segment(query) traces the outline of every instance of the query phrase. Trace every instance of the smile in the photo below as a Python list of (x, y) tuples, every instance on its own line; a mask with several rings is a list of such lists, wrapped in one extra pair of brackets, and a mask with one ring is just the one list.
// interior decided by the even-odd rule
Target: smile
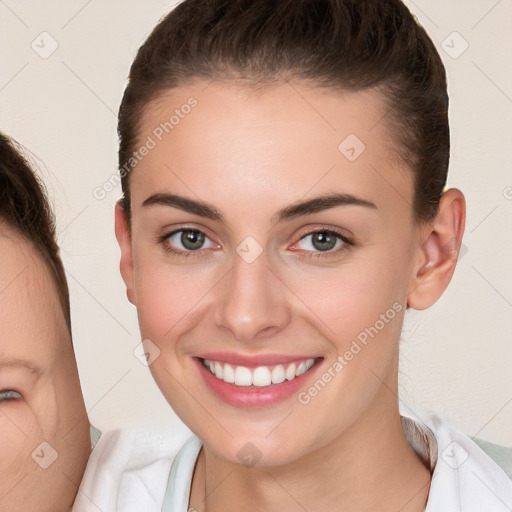
[(286, 381), (291, 381), (307, 372), (315, 364), (315, 359), (310, 359), (283, 364), (279, 364), (271, 366), (259, 366), (255, 368), (250, 368), (242, 366), (237, 366), (222, 362), (203, 359), (202, 363), (216, 378), (230, 384), (241, 387), (267, 387), (276, 384), (280, 384)]

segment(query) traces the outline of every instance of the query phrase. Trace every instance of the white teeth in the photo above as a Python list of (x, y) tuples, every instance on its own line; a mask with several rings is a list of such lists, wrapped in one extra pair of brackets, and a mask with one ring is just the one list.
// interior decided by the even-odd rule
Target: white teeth
[(271, 373), (268, 367), (257, 367), (254, 371), (252, 375), (252, 385), (259, 387), (269, 386), (272, 382), (271, 377)]
[(237, 366), (235, 372), (235, 379), (234, 383), (238, 386), (252, 386), (252, 376), (251, 371), (247, 368), (241, 366)]
[(300, 376), (301, 375), (305, 372), (305, 369), (306, 367), (304, 362), (301, 362), (297, 368), (296, 371), (296, 377)]
[(217, 362), (216, 361), (214, 365), (215, 371), (215, 375), (220, 379), (224, 378), (223, 377), (223, 367), (221, 363)]
[(315, 359), (309, 359), (298, 363), (294, 362), (286, 365), (280, 364), (273, 367), (263, 366), (258, 367), (252, 370), (242, 366), (238, 366), (234, 367), (230, 364), (207, 360), (203, 360), (204, 366), (210, 370), (210, 372), (218, 378), (228, 383), (232, 383), (238, 386), (245, 386), (266, 387), (272, 384), (280, 384), (286, 380), (289, 381), (303, 374), (313, 366)]
[(281, 383), (285, 381), (285, 371), (283, 365), (277, 365), (277, 366), (273, 368), (271, 375), (271, 380), (273, 384), (277, 384)]
[(295, 363), (293, 363), (289, 365), (287, 369), (286, 368), (285, 376), (287, 380), (291, 380), (295, 378), (296, 367)]
[(235, 381), (235, 373), (234, 369), (231, 365), (227, 364), (224, 365), (223, 376), (223, 380), (228, 383), (234, 383)]

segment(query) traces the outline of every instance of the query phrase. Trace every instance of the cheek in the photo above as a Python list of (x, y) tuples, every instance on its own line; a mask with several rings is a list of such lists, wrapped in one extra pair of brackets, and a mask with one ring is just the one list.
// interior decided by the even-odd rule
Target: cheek
[(135, 285), (137, 311), (142, 337), (153, 341), (158, 344), (175, 337), (187, 327), (201, 310), (201, 300), (213, 286), (213, 273), (199, 265), (195, 266), (187, 266), (171, 265), (159, 262), (144, 261), (140, 259), (140, 265), (136, 266)]
[(26, 455), (24, 447), (27, 442), (24, 432), (25, 427), (24, 422), (20, 422), (17, 414), (12, 414), (12, 407), (8, 407), (9, 411), (4, 411), (5, 407), (2, 405), (0, 408), (0, 429), (1, 433), (0, 444), (0, 452), (2, 455), (0, 458), (0, 475), (7, 475), (7, 470), (16, 467), (21, 454), (22, 459)]
[(384, 314), (384, 321), (396, 319), (396, 304), (405, 303), (405, 281), (400, 274), (399, 265), (390, 265), (386, 258), (379, 257), (372, 262), (369, 257), (364, 261), (350, 262), (337, 268), (316, 270), (314, 274), (290, 275), (286, 278), (304, 305), (304, 312), (321, 330), (326, 338), (340, 340), (340, 349), (344, 349), (345, 344), (355, 338), (366, 329), (378, 322), (379, 331), (388, 334), (396, 334), (397, 330), (388, 324), (398, 322), (386, 322), (384, 327), (379, 321)]
[(31, 410), (27, 404), (21, 402), (17, 403), (16, 402), (8, 403), (4, 402), (0, 404), (0, 451), (1, 455), (0, 460), (0, 471), (2, 486), (5, 482), (3, 476), (15, 476), (28, 471), (32, 469), (33, 461), (31, 454), (38, 443), (34, 441), (40, 437), (40, 429), (36, 420)]

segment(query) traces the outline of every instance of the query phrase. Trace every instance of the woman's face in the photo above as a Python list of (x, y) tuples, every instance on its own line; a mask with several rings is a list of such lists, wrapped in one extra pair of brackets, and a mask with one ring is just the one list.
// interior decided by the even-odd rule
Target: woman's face
[(82, 396), (69, 332), (54, 284), (45, 263), (30, 243), (0, 223), (0, 472), (0, 510), (9, 510), (65, 512), (71, 507), (86, 464), (90, 449), (89, 425)]
[(386, 122), (384, 102), (376, 92), (334, 93), (293, 82), (257, 91), (227, 83), (197, 83), (171, 91), (146, 109), (135, 156), (139, 162), (131, 177), (131, 240), (121, 207), (117, 208), (117, 233), (122, 249), (121, 267), (131, 301), (137, 306), (140, 328), (152, 374), (173, 409), (212, 451), (229, 460), (247, 463), (284, 464), (323, 447), (357, 425), (363, 429), (393, 411), (396, 403), (397, 347), (412, 277), (419, 236), (412, 215), (413, 187), (410, 172), (399, 165)]

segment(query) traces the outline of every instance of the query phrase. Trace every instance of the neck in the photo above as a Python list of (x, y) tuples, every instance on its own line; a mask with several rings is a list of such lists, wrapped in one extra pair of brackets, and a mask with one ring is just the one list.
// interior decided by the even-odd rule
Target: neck
[(331, 442), (291, 463), (279, 466), (255, 466), (251, 468), (220, 458), (204, 445), (198, 459), (192, 484), (190, 506), (198, 512), (247, 512), (257, 510), (272, 512), (291, 510), (314, 512), (324, 510), (356, 510), (363, 512), (378, 510), (382, 512), (423, 512), (427, 500), (430, 481), (430, 471), (425, 467), (409, 444), (403, 431), (396, 396), (387, 385), (383, 385), (371, 406), (354, 423)]

